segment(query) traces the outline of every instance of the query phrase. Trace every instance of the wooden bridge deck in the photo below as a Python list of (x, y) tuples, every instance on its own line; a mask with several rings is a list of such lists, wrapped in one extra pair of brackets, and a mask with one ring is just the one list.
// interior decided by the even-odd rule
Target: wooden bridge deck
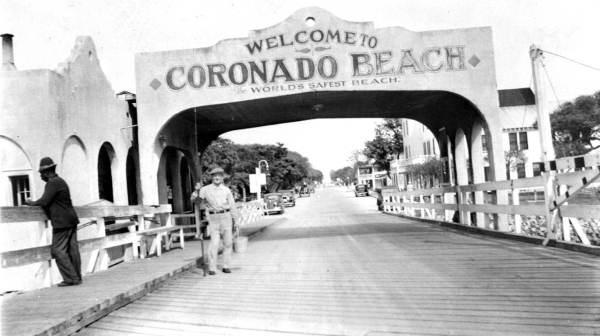
[(233, 273), (206, 277), (194, 272), (188, 273), (145, 297), (112, 313), (81, 331), (85, 335), (386, 335), (600, 335), (600, 262), (596, 257), (557, 249), (463, 233), (375, 212), (372, 198), (357, 199), (340, 190), (325, 190), (310, 199), (301, 200), (296, 208), (288, 212), (288, 220), (269, 229), (251, 243), (246, 254), (235, 255)]

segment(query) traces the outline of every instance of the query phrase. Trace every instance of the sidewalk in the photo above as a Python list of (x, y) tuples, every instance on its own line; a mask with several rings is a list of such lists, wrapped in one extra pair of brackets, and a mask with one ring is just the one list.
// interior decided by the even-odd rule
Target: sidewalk
[[(153, 257), (120, 264), (105, 271), (86, 276), (82, 285), (70, 287), (52, 287), (0, 298), (1, 312), (1, 335), (68, 335), (103, 316), (151, 292), (169, 280), (185, 272), (193, 270), (202, 265), (202, 253), (200, 241), (186, 241), (184, 249), (174, 249), (165, 253), (160, 257)], [(280, 221), (283, 217), (266, 217), (259, 222), (243, 228), (242, 234), (251, 237), (261, 232), (267, 227)]]

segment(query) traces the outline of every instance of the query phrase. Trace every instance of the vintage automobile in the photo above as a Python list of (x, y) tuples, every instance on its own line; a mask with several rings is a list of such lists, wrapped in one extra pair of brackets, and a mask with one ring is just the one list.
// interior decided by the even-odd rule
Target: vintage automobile
[(265, 206), (265, 210), (264, 213), (268, 215), (273, 213), (282, 214), (284, 213), (283, 195), (280, 193), (270, 193), (264, 195)]
[(290, 207), (295, 206), (295, 202), (296, 198), (294, 190), (280, 190), (279, 193), (281, 193), (283, 196), (283, 205), (287, 207)]
[(357, 184), (355, 187), (355, 197), (358, 197), (369, 196), (368, 189), (367, 185), (363, 184)]
[(302, 186), (300, 190), (299, 197), (310, 197), (310, 191), (308, 187), (309, 186)]

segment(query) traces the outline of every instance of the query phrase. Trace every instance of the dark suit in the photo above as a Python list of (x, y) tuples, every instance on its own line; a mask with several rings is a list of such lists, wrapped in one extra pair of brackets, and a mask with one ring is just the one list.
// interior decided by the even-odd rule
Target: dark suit
[(65, 181), (56, 175), (48, 179), (45, 186), (44, 193), (39, 200), (29, 203), (29, 205), (42, 207), (52, 223), (53, 231), (51, 253), (56, 262), (62, 277), (65, 282), (75, 283), (81, 281), (81, 263), (77, 239), (77, 225), (79, 222), (71, 201), (69, 189)]

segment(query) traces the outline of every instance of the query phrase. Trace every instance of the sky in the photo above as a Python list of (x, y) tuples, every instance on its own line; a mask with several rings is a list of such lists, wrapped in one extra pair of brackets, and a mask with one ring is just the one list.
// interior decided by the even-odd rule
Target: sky
[[(77, 36), (87, 35), (93, 38), (102, 67), (116, 92), (124, 90), (135, 92), (134, 55), (138, 52), (183, 49), (210, 46), (223, 39), (247, 36), (249, 30), (268, 27), (284, 20), (299, 8), (318, 6), (343, 19), (351, 21), (372, 21), (377, 28), (399, 26), (415, 31), (420, 31), (485, 26), (492, 26), (498, 89), (525, 87), (531, 86), (531, 69), (528, 51), (531, 44), (600, 69), (600, 45), (598, 41), (600, 0), (504, 0), (500, 1), (486, 0), (371, 1), (335, 0), (305, 1), (266, 0), (260, 1), (183, 1), (121, 0), (117, 1), (17, 0), (0, 0), (0, 33), (14, 33), (15, 64), (20, 70), (44, 68), (54, 69), (68, 57)], [(231, 132), (223, 135), (239, 143), (284, 143), (287, 147), (308, 157), (315, 168), (328, 175), (329, 171), (348, 165), (348, 158), (374, 135), (375, 119), (349, 119), (345, 120), (314, 120)], [(544, 62), (555, 93), (548, 93), (549, 105), (554, 106), (561, 102), (600, 90), (600, 73), (557, 57), (546, 55)]]

